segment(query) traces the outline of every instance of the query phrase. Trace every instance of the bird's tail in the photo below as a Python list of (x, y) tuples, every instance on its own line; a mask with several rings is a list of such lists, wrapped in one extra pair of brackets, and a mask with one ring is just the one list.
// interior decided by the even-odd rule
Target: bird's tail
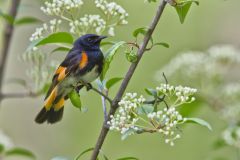
[(63, 115), (64, 105), (65, 100), (63, 96), (61, 95), (57, 95), (57, 87), (55, 87), (47, 98), (46, 98), (44, 106), (40, 112), (38, 114), (35, 119), (35, 122), (41, 124), (47, 121), (48, 123), (52, 124), (57, 122), (61, 120)]

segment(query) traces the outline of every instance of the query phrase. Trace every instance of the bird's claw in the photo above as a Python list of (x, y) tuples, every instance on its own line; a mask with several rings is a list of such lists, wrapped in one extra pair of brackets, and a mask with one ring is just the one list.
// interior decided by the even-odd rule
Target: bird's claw
[(93, 88), (91, 84), (89, 83), (87, 83), (86, 86), (87, 91), (91, 90)]

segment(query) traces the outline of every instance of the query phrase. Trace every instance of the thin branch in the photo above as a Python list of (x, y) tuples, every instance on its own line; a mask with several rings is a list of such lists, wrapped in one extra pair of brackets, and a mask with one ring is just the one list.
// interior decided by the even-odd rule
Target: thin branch
[[(114, 115), (118, 107), (118, 103), (122, 97), (126, 89), (131, 78), (134, 73), (136, 68), (144, 53), (148, 43), (152, 35), (152, 34), (156, 27), (159, 21), (165, 7), (167, 3), (165, 0), (162, 0), (159, 5), (155, 16), (152, 21), (145, 36), (144, 37), (142, 44), (141, 44), (137, 54), (138, 56), (138, 58), (136, 62), (131, 65), (118, 91), (116, 96), (113, 101), (108, 115), (108, 120), (110, 117), (110, 115)], [(102, 146), (107, 134), (109, 130), (105, 122), (104, 122), (102, 126), (101, 132), (99, 136), (93, 152), (91, 158), (91, 160), (96, 160), (98, 156), (100, 150)]]
[[(3, 42), (2, 49), (2, 57), (0, 59), (0, 93), (2, 92), (3, 81), (5, 68), (7, 60), (7, 58), (9, 51), (11, 41), (14, 30), (14, 28), (13, 24), (7, 23), (6, 24), (4, 30)], [(9, 16), (11, 16), (14, 20), (16, 17), (19, 6), (21, 0), (12, 0), (11, 5), (10, 11), (9, 12)], [(0, 103), (3, 98), (0, 94)]]

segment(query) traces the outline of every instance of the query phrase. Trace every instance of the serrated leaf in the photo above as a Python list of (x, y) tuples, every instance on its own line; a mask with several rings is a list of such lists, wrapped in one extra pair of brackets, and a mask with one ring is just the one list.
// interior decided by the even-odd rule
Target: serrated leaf
[(56, 44), (60, 43), (71, 44), (72, 46), (73, 42), (73, 38), (71, 34), (66, 32), (59, 32), (51, 34), (46, 37), (32, 42), (29, 46), (27, 50), (28, 51), (32, 50), (33, 47), (42, 46), (42, 45), (51, 44)]
[(117, 160), (140, 160), (138, 158), (132, 157), (125, 157), (116, 159)]
[(80, 96), (75, 90), (72, 90), (68, 95), (72, 104), (74, 105), (72, 106), (76, 106), (75, 107), (80, 109), (80, 111), (82, 106)]
[(22, 17), (22, 18), (15, 20), (14, 25), (16, 26), (28, 24), (38, 23), (42, 22), (42, 21), (34, 17)]
[(5, 156), (22, 156), (27, 157), (33, 159), (35, 159), (36, 158), (34, 154), (30, 151), (22, 148), (15, 148), (11, 149), (5, 152)]
[(183, 24), (187, 15), (192, 4), (192, 2), (190, 2), (180, 5), (176, 5), (175, 8), (179, 17), (181, 23)]
[(0, 154), (3, 152), (5, 148), (3, 144), (0, 144)]
[(113, 78), (107, 81), (106, 84), (106, 88), (109, 89), (118, 82), (124, 78), (118, 77), (114, 78)]
[(124, 140), (129, 136), (135, 133), (135, 130), (131, 128), (130, 128), (124, 132), (121, 137), (121, 140)]
[(189, 123), (193, 123), (198, 124), (207, 128), (211, 131), (212, 131), (212, 128), (210, 124), (204, 120), (199, 118), (186, 118), (186, 121), (184, 122)]
[(0, 9), (0, 17), (1, 17), (8, 23), (12, 25), (14, 24), (14, 18), (11, 16), (5, 13), (3, 13)]
[(160, 45), (161, 46), (166, 47), (164, 48), (169, 48), (170, 47), (169, 44), (162, 42), (158, 43), (155, 43), (154, 46)]
[(65, 47), (59, 47), (51, 51), (51, 53), (60, 52), (69, 52), (71, 50), (69, 48)]
[(126, 44), (126, 42), (122, 41), (116, 43), (106, 52), (105, 57), (105, 62), (104, 62), (102, 74), (100, 75), (100, 79), (102, 82), (105, 77), (107, 71), (108, 71), (110, 64), (113, 59), (113, 58), (117, 51), (122, 45)]
[(149, 88), (145, 88), (145, 91), (148, 95), (156, 97), (157, 95), (157, 91), (154, 89)]

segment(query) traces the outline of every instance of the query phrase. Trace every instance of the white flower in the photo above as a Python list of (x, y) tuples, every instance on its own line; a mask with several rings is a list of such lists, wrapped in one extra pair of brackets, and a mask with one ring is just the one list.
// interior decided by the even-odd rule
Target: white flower
[(50, 15), (56, 15), (58, 16), (62, 14), (65, 10), (69, 10), (79, 8), (82, 4), (83, 6), (83, 1), (81, 0), (53, 0), (50, 2), (46, 1), (45, 4), (45, 6), (43, 6), (40, 8), (45, 14)]

